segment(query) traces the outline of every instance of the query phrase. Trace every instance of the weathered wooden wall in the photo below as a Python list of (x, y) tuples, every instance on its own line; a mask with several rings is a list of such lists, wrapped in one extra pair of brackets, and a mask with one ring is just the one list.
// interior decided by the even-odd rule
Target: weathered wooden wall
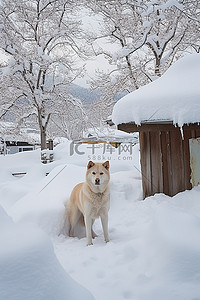
[(197, 124), (184, 125), (182, 129), (182, 135), (180, 128), (172, 125), (174, 124), (143, 124), (138, 127), (134, 124), (121, 124), (117, 127), (121, 130), (128, 132), (132, 132), (139, 131), (140, 143), (141, 164), (143, 188), (143, 199), (156, 193), (165, 193), (166, 195), (173, 196), (179, 192), (189, 189), (191, 189), (190, 174), (191, 176), (190, 162), (189, 139), (192, 138), (200, 137), (200, 126)]

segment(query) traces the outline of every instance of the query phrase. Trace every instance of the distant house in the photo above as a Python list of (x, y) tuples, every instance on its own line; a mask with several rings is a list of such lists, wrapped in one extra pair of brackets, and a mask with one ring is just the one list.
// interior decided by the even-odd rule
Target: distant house
[[(1, 146), (0, 153), (3, 154), (14, 154), (20, 152), (35, 150), (35, 145), (30, 144), (26, 142), (16, 141), (2, 141)], [(4, 148), (4, 147), (6, 147), (5, 151)]]
[[(186, 56), (174, 64), (162, 77), (151, 83), (127, 95), (117, 102), (113, 109), (112, 120), (118, 127), (118, 129), (128, 132), (139, 132), (139, 136), (141, 157), (141, 164), (143, 187), (143, 198), (159, 193), (163, 193), (172, 196), (179, 192), (192, 188), (191, 175), (195, 164), (190, 162), (194, 159), (191, 156), (192, 139), (200, 137), (200, 69), (200, 54), (195, 54)], [(195, 159), (200, 160), (200, 154)], [(196, 182), (200, 182), (199, 178)]]
[(40, 138), (38, 133), (36, 129), (30, 128), (21, 128), (21, 129), (17, 131), (16, 128), (16, 124), (11, 122), (0, 122), (0, 154), (14, 154), (20, 152), (28, 151), (33, 150), (37, 147), (39, 146), (39, 140)]

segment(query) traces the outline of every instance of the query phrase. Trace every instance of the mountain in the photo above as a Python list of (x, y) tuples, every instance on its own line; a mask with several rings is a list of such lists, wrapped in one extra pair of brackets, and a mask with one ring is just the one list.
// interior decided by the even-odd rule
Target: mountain
[[(80, 86), (76, 84), (71, 84), (69, 91), (71, 94), (73, 96), (79, 99), (85, 104), (91, 104), (101, 98), (102, 94), (98, 89), (93, 90), (93, 91), (88, 88), (85, 88)], [(116, 102), (121, 98), (127, 94), (127, 93), (125, 90), (124, 92), (120, 92), (116, 93), (114, 99)]]
[(98, 100), (99, 100), (100, 96), (101, 96), (101, 92), (98, 90), (97, 89), (92, 91), (88, 88), (85, 88), (75, 84), (71, 84), (70, 88), (69, 89), (69, 93), (70, 91), (71, 95), (79, 99), (85, 104), (90, 104)]

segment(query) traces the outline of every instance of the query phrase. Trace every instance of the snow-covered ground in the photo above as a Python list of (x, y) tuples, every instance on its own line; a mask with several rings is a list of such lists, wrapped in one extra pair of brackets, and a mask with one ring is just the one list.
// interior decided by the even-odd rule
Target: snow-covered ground
[[(97, 149), (87, 145), (80, 145), (75, 149), (69, 142), (58, 145), (54, 150), (55, 162), (45, 165), (40, 164), (40, 151), (21, 153), (4, 157), (0, 156), (0, 227), (0, 299), (14, 300), (21, 299), (51, 300), (64, 299), (75, 300), (84, 299), (108, 300), (112, 299), (119, 300), (125, 299), (140, 300), (200, 300), (200, 187), (178, 194), (172, 198), (159, 194), (142, 201), (142, 192), (138, 144), (131, 149), (122, 148), (121, 153), (99, 145)], [(99, 219), (95, 224), (95, 230), (98, 234), (93, 246), (86, 246), (86, 237), (76, 238), (70, 238), (62, 233), (65, 214), (65, 204), (74, 185), (79, 182), (84, 180), (87, 160), (102, 161), (109, 159), (111, 166), (111, 208), (109, 214), (109, 222), (110, 242), (105, 244)], [(14, 172), (26, 172), (25, 177), (13, 177)]]

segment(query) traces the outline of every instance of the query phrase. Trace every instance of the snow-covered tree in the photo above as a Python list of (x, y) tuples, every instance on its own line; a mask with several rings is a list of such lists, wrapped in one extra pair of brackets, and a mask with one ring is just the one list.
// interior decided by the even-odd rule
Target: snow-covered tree
[(83, 132), (87, 126), (88, 124), (87, 120), (88, 120), (87, 114), (87, 110), (86, 108), (80, 100), (81, 99), (76, 99), (72, 98), (71, 101), (66, 101), (68, 102), (63, 103), (62, 108), (63, 112), (59, 114), (55, 114), (49, 124), (48, 129), (47, 131), (49, 136), (53, 138), (59, 136), (64, 136), (68, 139), (70, 140), (77, 139), (81, 137)]
[[(132, 91), (162, 75), (168, 67), (186, 51), (192, 48), (199, 52), (200, 38), (200, 33), (199, 26), (200, 0), (194, 0), (190, 1), (180, 0), (117, 0), (107, 1), (100, 0), (87, 4), (95, 15), (101, 15), (103, 20), (101, 33), (96, 36), (91, 34), (91, 40), (93, 37), (93, 44), (97, 55), (104, 54), (113, 67), (109, 74), (104, 72), (98, 73), (98, 79), (93, 81), (93, 86), (98, 86), (105, 91), (110, 91), (113, 95), (118, 91)], [(115, 46), (113, 51), (105, 51), (103, 44), (99, 48), (96, 41), (100, 42), (103, 37), (108, 42)]]
[(47, 128), (51, 118), (61, 116), (64, 112), (68, 102), (82, 110), (81, 103), (69, 95), (68, 90), (70, 84), (75, 78), (81, 74), (83, 68), (77, 67), (78, 60), (86, 58), (87, 47), (84, 43), (82, 31), (80, 29), (81, 22), (77, 15), (77, 11), (80, 5), (80, 1), (64, 0), (18, 0), (14, 1), (8, 0), (2, 0), (0, 3), (0, 47), (4, 52), (8, 54), (8, 62), (7, 66), (2, 66), (0, 76), (0, 91), (1, 109), (0, 116), (4, 116), (11, 109), (22, 118), (28, 118), (35, 114), (39, 125), (41, 136), (41, 148), (46, 149), (46, 138)]

